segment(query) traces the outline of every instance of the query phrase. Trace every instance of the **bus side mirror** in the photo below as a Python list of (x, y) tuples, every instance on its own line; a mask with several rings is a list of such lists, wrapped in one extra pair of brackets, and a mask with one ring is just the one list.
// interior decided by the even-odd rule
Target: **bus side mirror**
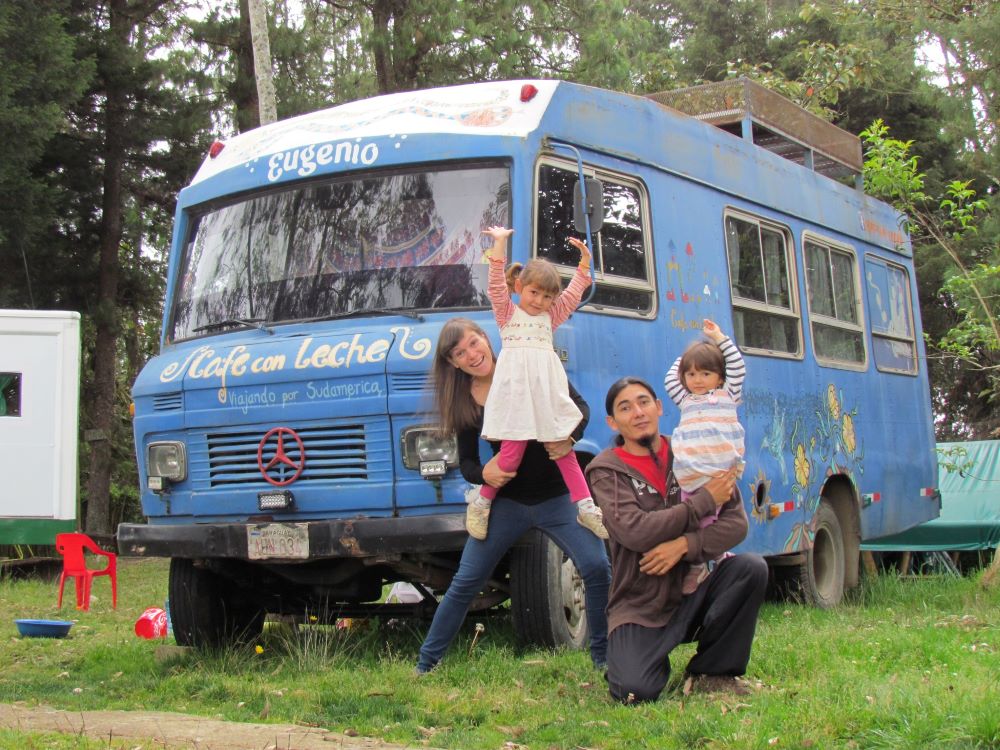
[(585, 178), (586, 206), (584, 206), (583, 191), (580, 180), (576, 181), (574, 188), (574, 208), (573, 217), (575, 230), (580, 233), (587, 234), (587, 217), (589, 217), (590, 225), (590, 231), (594, 233), (599, 232), (603, 224), (603, 184), (597, 178)]

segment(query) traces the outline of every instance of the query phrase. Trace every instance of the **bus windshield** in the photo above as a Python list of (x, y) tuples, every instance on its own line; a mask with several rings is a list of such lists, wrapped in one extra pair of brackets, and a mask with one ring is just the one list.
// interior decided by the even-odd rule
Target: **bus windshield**
[(488, 306), (485, 265), (482, 261), (481, 230), (493, 224), (510, 226), (509, 171), (505, 165), (491, 164), (359, 176), (297, 184), (288, 189), (257, 194), (195, 214), (189, 228), (168, 330), (169, 340), (179, 340), (227, 326), (226, 321), (272, 323), (400, 309), (417, 311)]

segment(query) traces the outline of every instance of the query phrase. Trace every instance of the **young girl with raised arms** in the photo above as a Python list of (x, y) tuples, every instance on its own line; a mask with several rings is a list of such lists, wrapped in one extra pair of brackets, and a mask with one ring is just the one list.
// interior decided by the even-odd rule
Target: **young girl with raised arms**
[[(671, 445), (674, 455), (673, 471), (681, 489), (681, 497), (684, 501), (711, 478), (735, 469), (738, 476), (742, 474), (744, 462), (744, 429), (738, 420), (737, 407), (742, 402), (742, 386), (745, 376), (745, 364), (738, 348), (712, 320), (704, 319), (702, 332), (708, 341), (693, 342), (668, 370), (664, 384), (668, 394), (680, 409), (680, 422), (672, 434)], [(682, 593), (692, 593), (710, 572), (705, 564), (691, 566), (683, 581)], [(716, 522), (719, 510), (710, 515), (700, 521), (701, 528)]]
[[(493, 238), (493, 247), (489, 252), (488, 294), (501, 335), (502, 345), (484, 409), (482, 436), (486, 440), (502, 441), (497, 465), (504, 471), (516, 472), (528, 441), (550, 442), (565, 440), (582, 419), (582, 413), (570, 397), (566, 374), (553, 347), (552, 332), (570, 317), (590, 284), (590, 252), (585, 243), (573, 237), (568, 241), (581, 252), (581, 260), (576, 272), (565, 290), (561, 290), (561, 280), (555, 266), (542, 259), (533, 259), (523, 266), (517, 262), (504, 272), (507, 243), (513, 230), (495, 225), (482, 233)], [(600, 510), (594, 503), (574, 451), (570, 451), (555, 462), (578, 510), (577, 521), (603, 539), (607, 538)], [(484, 483), (467, 507), (466, 526), (470, 535), (478, 539), (486, 539), (490, 507), (499, 490)], [(520, 295), (516, 304), (511, 299), (511, 292)]]

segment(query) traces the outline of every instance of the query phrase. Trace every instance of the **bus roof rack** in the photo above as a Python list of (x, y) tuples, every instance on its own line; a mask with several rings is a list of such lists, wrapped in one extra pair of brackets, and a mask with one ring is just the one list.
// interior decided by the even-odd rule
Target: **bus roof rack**
[(860, 139), (815, 115), (788, 99), (745, 77), (646, 95), (652, 100), (711, 124), (790, 160), (834, 179), (853, 177), (858, 186), (863, 165)]

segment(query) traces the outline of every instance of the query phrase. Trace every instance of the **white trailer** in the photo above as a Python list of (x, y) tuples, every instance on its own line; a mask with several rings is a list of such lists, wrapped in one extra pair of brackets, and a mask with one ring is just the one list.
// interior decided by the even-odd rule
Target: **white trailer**
[(18, 310), (0, 310), (0, 477), (0, 544), (53, 544), (57, 532), (76, 530), (78, 503), (78, 425), (80, 357), (80, 314), (75, 312)]

